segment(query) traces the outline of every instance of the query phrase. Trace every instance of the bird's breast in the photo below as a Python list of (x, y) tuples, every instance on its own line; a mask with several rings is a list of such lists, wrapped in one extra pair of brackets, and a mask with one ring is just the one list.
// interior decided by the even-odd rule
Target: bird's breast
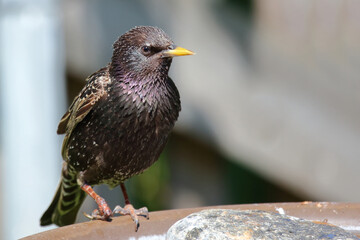
[(180, 111), (176, 104), (180, 100), (172, 99), (172, 95), (166, 90), (151, 91), (138, 88), (125, 88), (120, 85), (117, 86), (111, 86), (107, 91), (108, 94), (104, 97), (95, 105), (90, 113), (77, 125), (72, 134), (69, 143), (69, 158), (70, 164), (77, 168), (78, 171), (85, 171), (84, 180), (90, 183), (98, 183), (110, 180), (121, 181), (141, 172), (147, 168), (156, 161), (165, 145), (169, 134), (172, 129)]

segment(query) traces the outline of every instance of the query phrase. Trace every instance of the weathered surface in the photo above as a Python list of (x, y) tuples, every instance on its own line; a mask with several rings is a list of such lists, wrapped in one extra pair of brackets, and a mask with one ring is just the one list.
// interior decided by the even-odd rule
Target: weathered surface
[(257, 210), (248, 210), (214, 209), (210, 209), (194, 213), (182, 219), (174, 224), (167, 233), (167, 239), (170, 240), (187, 239), (185, 240), (198, 239), (216, 240), (225, 239), (235, 239), (239, 240), (245, 239), (249, 240), (254, 239), (272, 240), (275, 239), (289, 240), (327, 239), (343, 239), (341, 240), (360, 239), (355, 236), (338, 227), (326, 224), (318, 224), (305, 220), (290, 216), (282, 215), (272, 212), (268, 212)]

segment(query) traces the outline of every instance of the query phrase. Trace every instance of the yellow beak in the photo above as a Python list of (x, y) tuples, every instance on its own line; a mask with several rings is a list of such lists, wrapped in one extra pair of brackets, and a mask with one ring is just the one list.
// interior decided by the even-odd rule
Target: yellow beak
[(173, 49), (171, 49), (163, 51), (163, 57), (170, 57), (181, 56), (190, 55), (194, 55), (195, 53), (191, 51), (181, 47), (177, 46)]

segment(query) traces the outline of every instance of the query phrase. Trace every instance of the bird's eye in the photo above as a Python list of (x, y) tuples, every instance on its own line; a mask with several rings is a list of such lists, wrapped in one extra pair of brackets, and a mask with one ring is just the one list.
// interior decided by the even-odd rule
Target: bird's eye
[(141, 48), (143, 54), (145, 55), (149, 55), (151, 52), (151, 47), (146, 45)]

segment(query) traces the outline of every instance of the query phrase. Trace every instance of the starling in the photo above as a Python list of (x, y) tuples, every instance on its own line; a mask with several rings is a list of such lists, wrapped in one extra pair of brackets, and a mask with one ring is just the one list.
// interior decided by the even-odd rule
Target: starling
[[(174, 45), (171, 39), (166, 35), (164, 31), (156, 27), (143, 26), (133, 28), (121, 36), (113, 45), (113, 55), (110, 63), (87, 78), (85, 86), (74, 100), (58, 125), (57, 134), (65, 134), (62, 147), (63, 164), (60, 183), (52, 203), (41, 218), (40, 223), (43, 227), (53, 223), (59, 226), (68, 225), (74, 223), (78, 211), (86, 195), (90, 195), (99, 206), (89, 215), (85, 215), (91, 219), (110, 220), (114, 213), (130, 215), (135, 223), (135, 230), (139, 225), (138, 216), (149, 217), (147, 208), (136, 209), (131, 205), (126, 192), (124, 181), (135, 175), (140, 174), (149, 167), (157, 160), (165, 145), (181, 109), (179, 93), (174, 83), (168, 75), (173, 56), (193, 55), (193, 52)], [(125, 207), (116, 206), (112, 212), (104, 199), (94, 192), (92, 187), (99, 184), (107, 184), (112, 189), (120, 184), (125, 200)]]

